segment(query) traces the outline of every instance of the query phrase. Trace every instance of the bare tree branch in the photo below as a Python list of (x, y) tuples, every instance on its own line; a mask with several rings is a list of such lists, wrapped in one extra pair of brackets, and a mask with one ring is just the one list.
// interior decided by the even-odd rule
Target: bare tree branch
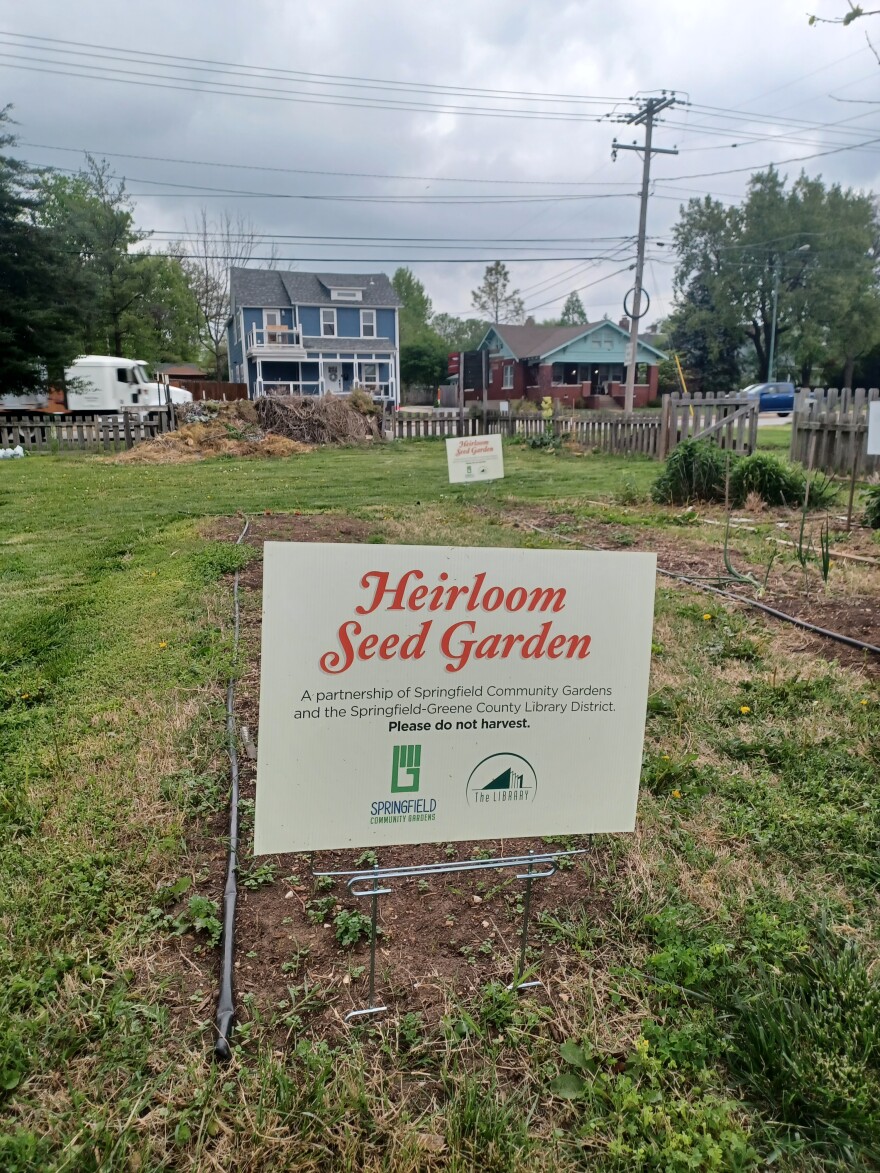
[[(252, 221), (240, 212), (233, 215), (226, 209), (215, 219), (211, 218), (207, 208), (202, 206), (193, 224), (186, 223), (187, 237), (182, 263), (199, 307), (201, 342), (210, 355), (216, 376), (220, 378), (227, 365), (226, 342), (226, 326), (230, 315), (229, 270), (233, 267), (246, 267), (251, 263), (261, 237)], [(261, 267), (274, 268), (276, 263), (274, 243), (269, 258), (258, 258)]]
[(830, 18), (821, 17), (815, 14), (809, 14), (809, 22), (811, 26), (822, 23), (842, 25), (847, 26), (856, 20), (865, 17), (880, 15), (880, 9), (870, 10), (865, 10), (851, 0), (847, 0), (849, 11), (842, 16)]

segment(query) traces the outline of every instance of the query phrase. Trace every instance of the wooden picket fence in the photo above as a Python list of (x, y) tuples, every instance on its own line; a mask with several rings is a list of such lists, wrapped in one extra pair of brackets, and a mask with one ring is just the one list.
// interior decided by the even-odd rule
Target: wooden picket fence
[(880, 472), (880, 457), (867, 455), (867, 431), (868, 405), (880, 399), (880, 388), (863, 389), (803, 388), (796, 391), (792, 427), (790, 458), (811, 468), (830, 474), (851, 474), (857, 461), (858, 476), (868, 476)]
[(73, 450), (116, 452), (132, 448), (136, 444), (170, 430), (167, 410), (156, 410), (148, 413), (128, 412), (112, 416), (98, 416), (83, 414), (48, 415), (41, 413), (23, 413), (0, 418), (0, 447), (9, 448), (20, 446), (30, 453), (66, 452)]
[(393, 420), (392, 435), (398, 439), (415, 439), (493, 434), (531, 438), (540, 436), (549, 429), (555, 437), (565, 437), (582, 446), (614, 454), (636, 454), (663, 459), (682, 441), (689, 438), (712, 438), (724, 449), (745, 454), (754, 450), (757, 442), (758, 403), (739, 396), (687, 396), (671, 395), (664, 398), (661, 410), (631, 413), (583, 410), (558, 412), (549, 421), (537, 413), (502, 413), (491, 410), (485, 413), (460, 415), (457, 410), (441, 409), (423, 413), (407, 412), (398, 414)]
[(485, 414), (460, 416), (458, 410), (441, 410), (422, 413), (407, 412), (397, 415), (393, 422), (393, 436), (398, 439), (415, 439), (498, 434), (509, 437), (536, 438), (549, 432), (556, 438), (566, 438), (584, 446), (621, 454), (635, 453), (656, 457), (660, 425), (659, 412), (629, 418), (618, 412), (576, 412), (558, 414), (548, 420), (538, 413), (503, 413), (490, 411)]
[(748, 456), (757, 446), (759, 402), (736, 394), (726, 395), (715, 395), (696, 393), (692, 395), (668, 395), (663, 398), (661, 435), (658, 456), (662, 459), (669, 455), (678, 444), (688, 439), (712, 439), (721, 449)]

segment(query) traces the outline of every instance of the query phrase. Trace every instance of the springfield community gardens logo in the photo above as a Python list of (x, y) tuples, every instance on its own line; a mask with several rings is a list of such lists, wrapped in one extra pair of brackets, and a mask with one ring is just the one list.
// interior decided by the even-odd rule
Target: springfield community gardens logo
[(537, 779), (534, 769), (528, 761), (519, 755), (508, 753), (498, 753), (483, 759), (472, 771), (467, 783), (467, 797), (469, 805), (479, 807), (488, 807), (492, 804), (503, 803), (524, 803), (534, 800), (537, 790)]
[[(399, 798), (373, 801), (370, 807), (370, 824), (429, 822), (436, 821), (437, 800), (409, 797)], [(392, 750), (390, 791), (394, 795), (414, 795), (419, 791), (421, 774), (422, 745), (395, 745)]]

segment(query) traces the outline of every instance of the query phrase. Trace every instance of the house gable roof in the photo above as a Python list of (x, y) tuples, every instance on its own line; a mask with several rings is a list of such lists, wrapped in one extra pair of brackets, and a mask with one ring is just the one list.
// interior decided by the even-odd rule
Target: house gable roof
[(534, 357), (541, 357), (585, 334), (594, 327), (586, 325), (560, 327), (531, 325), (521, 326), (503, 324), (492, 326), (493, 330), (517, 359), (524, 359)]
[(231, 268), (230, 273), (230, 293), (233, 310), (243, 307), (283, 307), (288, 305), (337, 306), (341, 303), (331, 298), (332, 289), (359, 289), (363, 294), (358, 306), (397, 308), (401, 303), (388, 277), (384, 273), (346, 274), (312, 273), (296, 271), (266, 270), (251, 268)]
[[(549, 326), (521, 326), (499, 325), (492, 326), (481, 344), (481, 349), (494, 333), (503, 344), (505, 350), (519, 360), (533, 358), (546, 359), (576, 341), (600, 330), (610, 330), (628, 340), (629, 333), (612, 320), (604, 319), (598, 322), (565, 327)], [(640, 350), (647, 350), (661, 362), (666, 355), (639, 336)]]

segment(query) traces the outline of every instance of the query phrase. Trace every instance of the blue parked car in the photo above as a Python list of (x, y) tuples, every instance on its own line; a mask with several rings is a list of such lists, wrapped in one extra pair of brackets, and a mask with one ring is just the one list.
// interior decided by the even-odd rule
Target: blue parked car
[(750, 399), (759, 399), (759, 412), (775, 412), (781, 416), (786, 416), (793, 411), (794, 406), (795, 384), (790, 382), (774, 382), (753, 384), (744, 389), (743, 394)]

